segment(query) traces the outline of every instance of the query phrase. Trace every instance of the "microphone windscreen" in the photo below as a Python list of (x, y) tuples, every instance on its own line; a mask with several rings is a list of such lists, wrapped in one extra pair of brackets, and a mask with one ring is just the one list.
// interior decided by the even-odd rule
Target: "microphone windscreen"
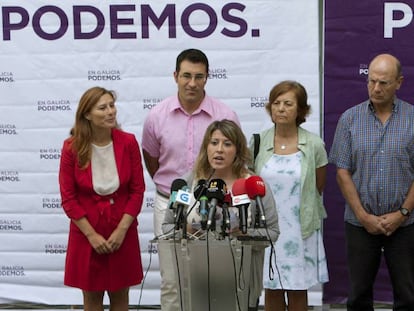
[(172, 192), (177, 191), (181, 189), (186, 186), (187, 186), (187, 182), (185, 180), (181, 179), (176, 179), (172, 182), (171, 189), (171, 193), (174, 193)]
[(241, 179), (237, 179), (233, 184), (232, 188), (232, 192), (233, 196), (242, 195), (242, 194), (246, 194), (246, 190), (245, 181), (247, 181), (243, 178), (239, 178)]
[(260, 176), (254, 175), (246, 179), (245, 184), (246, 190), (248, 195), (251, 199), (255, 199), (258, 196), (262, 197), (265, 196), (266, 190), (265, 184), (263, 180)]
[(208, 182), (204, 179), (200, 179), (194, 189), (194, 196), (197, 200), (198, 199), (202, 196), (205, 195), (206, 191), (206, 182)]
[(221, 179), (215, 179), (211, 180), (206, 191), (206, 195), (209, 200), (213, 199), (214, 198), (221, 202), (223, 201), (225, 193), (226, 193), (226, 186), (225, 182)]
[(225, 203), (230, 206), (232, 202), (232, 199), (230, 193), (226, 193), (223, 200), (223, 203)]

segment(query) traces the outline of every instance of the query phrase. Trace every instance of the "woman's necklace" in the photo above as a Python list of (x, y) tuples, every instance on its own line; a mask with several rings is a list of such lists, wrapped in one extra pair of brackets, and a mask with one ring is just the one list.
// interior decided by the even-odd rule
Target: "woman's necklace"
[(276, 137), (276, 134), (275, 137), (275, 142), (274, 140), (275, 145), (276, 145), (280, 146), (280, 150), (286, 151), (290, 145), (291, 146), (297, 142), (297, 133), (295, 133), (295, 134), (289, 137), (284, 137), (283, 142), (280, 142), (281, 139)]
[(281, 151), (282, 150), (286, 150), (289, 145), (289, 143), (291, 143), (290, 141), (286, 142), (276, 142), (276, 136), (275, 139), (275, 144), (280, 146)]

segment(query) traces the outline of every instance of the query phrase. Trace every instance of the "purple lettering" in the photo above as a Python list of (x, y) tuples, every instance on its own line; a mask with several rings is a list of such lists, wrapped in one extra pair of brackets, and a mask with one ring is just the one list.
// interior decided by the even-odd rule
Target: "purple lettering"
[[(69, 27), (73, 27), (73, 40), (85, 40), (97, 38), (108, 30), (106, 35), (113, 39), (136, 39), (140, 36), (144, 39), (150, 39), (150, 31), (168, 31), (168, 38), (173, 39), (177, 38), (177, 29), (183, 29), (182, 36), (193, 38), (205, 38), (217, 34), (230, 38), (239, 38), (245, 36), (250, 29), (247, 20), (243, 19), (243, 13), (247, 7), (243, 4), (235, 2), (223, 3), (221, 10), (216, 10), (207, 3), (195, 2), (177, 11), (176, 4), (166, 4), (158, 10), (153, 9), (152, 4), (140, 4), (138, 8), (137, 4), (110, 4), (106, 7), (87, 5), (73, 5), (70, 12), (54, 5), (46, 5), (35, 9), (32, 14), (23, 7), (15, 6), (4, 6), (1, 11), (2, 15), (0, 19), (3, 27), (3, 41), (11, 40), (11, 36), (18, 31), (26, 28), (31, 25), (35, 36), (45, 40), (57, 40), (65, 36)], [(251, 37), (260, 37), (260, 29), (251, 29)], [(136, 30), (141, 28), (141, 34)]]
[[(181, 20), (182, 25), (185, 32), (192, 37), (199, 38), (203, 38), (207, 37), (212, 34), (215, 30), (217, 26), (218, 21), (217, 16), (213, 8), (205, 4), (198, 3), (188, 6), (184, 11), (182, 15)], [(189, 22), (190, 16), (193, 12), (198, 10), (204, 11), (209, 17), (210, 22), (205, 30), (201, 31), (197, 31), (193, 29)]]
[[(90, 39), (98, 37), (103, 31), (105, 26), (105, 19), (103, 14), (96, 8), (92, 6), (73, 6), (74, 32), (74, 39)], [(89, 32), (82, 32), (82, 20), (81, 16), (85, 13), (89, 13), (93, 15), (96, 19), (96, 28)]]
[(167, 18), (169, 20), (168, 24), (169, 34), (169, 38), (176, 38), (176, 25), (175, 4), (167, 4), (160, 17), (157, 17), (152, 9), (149, 5), (141, 5), (142, 30), (142, 38), (146, 39), (149, 38), (149, 18), (153, 22), (157, 29), (160, 29)]
[(110, 8), (111, 31), (111, 38), (122, 39), (133, 39), (137, 38), (136, 33), (128, 32), (122, 33), (118, 32), (118, 25), (132, 25), (134, 24), (134, 20), (130, 18), (128, 19), (125, 18), (123, 19), (118, 18), (117, 12), (120, 11), (135, 11), (135, 5), (111, 5)]
[(246, 34), (248, 27), (247, 23), (244, 19), (231, 15), (230, 11), (234, 9), (235, 10), (239, 10), (240, 12), (244, 12), (245, 6), (239, 3), (229, 3), (224, 6), (222, 10), (222, 16), (225, 21), (238, 25), (240, 27), (238, 31), (232, 31), (227, 28), (225, 28), (220, 32), (224, 35), (230, 37), (241, 37)]
[[(27, 11), (23, 8), (21, 7), (3, 7), (2, 9), (3, 23), (3, 40), (7, 41), (11, 39), (11, 31), (14, 30), (18, 30), (22, 29), (28, 25), (29, 21), (29, 15)], [(11, 19), (10, 17), (12, 13), (19, 14), (21, 18), (19, 22), (15, 23), (11, 23)]]
[[(46, 40), (55, 40), (60, 38), (66, 33), (69, 24), (68, 19), (64, 11), (58, 7), (54, 6), (45, 6), (38, 9), (33, 16), (32, 24), (35, 32), (38, 36)], [(40, 21), (43, 15), (50, 12), (54, 13), (59, 17), (60, 23), (58, 30), (54, 33), (48, 33), (44, 31), (41, 27)]]

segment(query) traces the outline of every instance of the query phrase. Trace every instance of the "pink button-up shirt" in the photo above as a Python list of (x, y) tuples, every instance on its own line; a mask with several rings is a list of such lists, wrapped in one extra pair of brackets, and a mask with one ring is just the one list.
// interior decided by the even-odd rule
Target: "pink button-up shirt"
[(156, 106), (152, 108), (144, 123), (142, 140), (141, 143), (143, 149), (152, 157), (159, 159), (159, 168), (153, 177), (157, 190), (169, 195), (172, 181), (190, 171), (193, 167), (201, 145), (206, 129), (213, 121), (225, 119), (234, 120), (239, 126), (240, 123), (236, 113), (220, 101), (206, 95), (199, 108), (190, 115), (181, 108), (177, 95), (165, 99)]

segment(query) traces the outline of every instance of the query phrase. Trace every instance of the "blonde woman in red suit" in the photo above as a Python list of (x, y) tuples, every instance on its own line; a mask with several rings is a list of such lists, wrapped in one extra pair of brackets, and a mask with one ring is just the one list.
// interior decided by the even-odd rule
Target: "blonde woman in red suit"
[(129, 300), (129, 287), (140, 283), (143, 276), (137, 228), (137, 216), (141, 210), (145, 188), (141, 158), (139, 147), (134, 135), (118, 129), (116, 118), (115, 93), (102, 88), (94, 87), (82, 94), (76, 114), (74, 126), (71, 131), (71, 135), (64, 143), (61, 156), (59, 180), (63, 209), (71, 221), (66, 259), (64, 284), (70, 286), (79, 288), (83, 291), (84, 310), (89, 311), (104, 311), (103, 298), (106, 291), (109, 297), (111, 311), (128, 310)]

